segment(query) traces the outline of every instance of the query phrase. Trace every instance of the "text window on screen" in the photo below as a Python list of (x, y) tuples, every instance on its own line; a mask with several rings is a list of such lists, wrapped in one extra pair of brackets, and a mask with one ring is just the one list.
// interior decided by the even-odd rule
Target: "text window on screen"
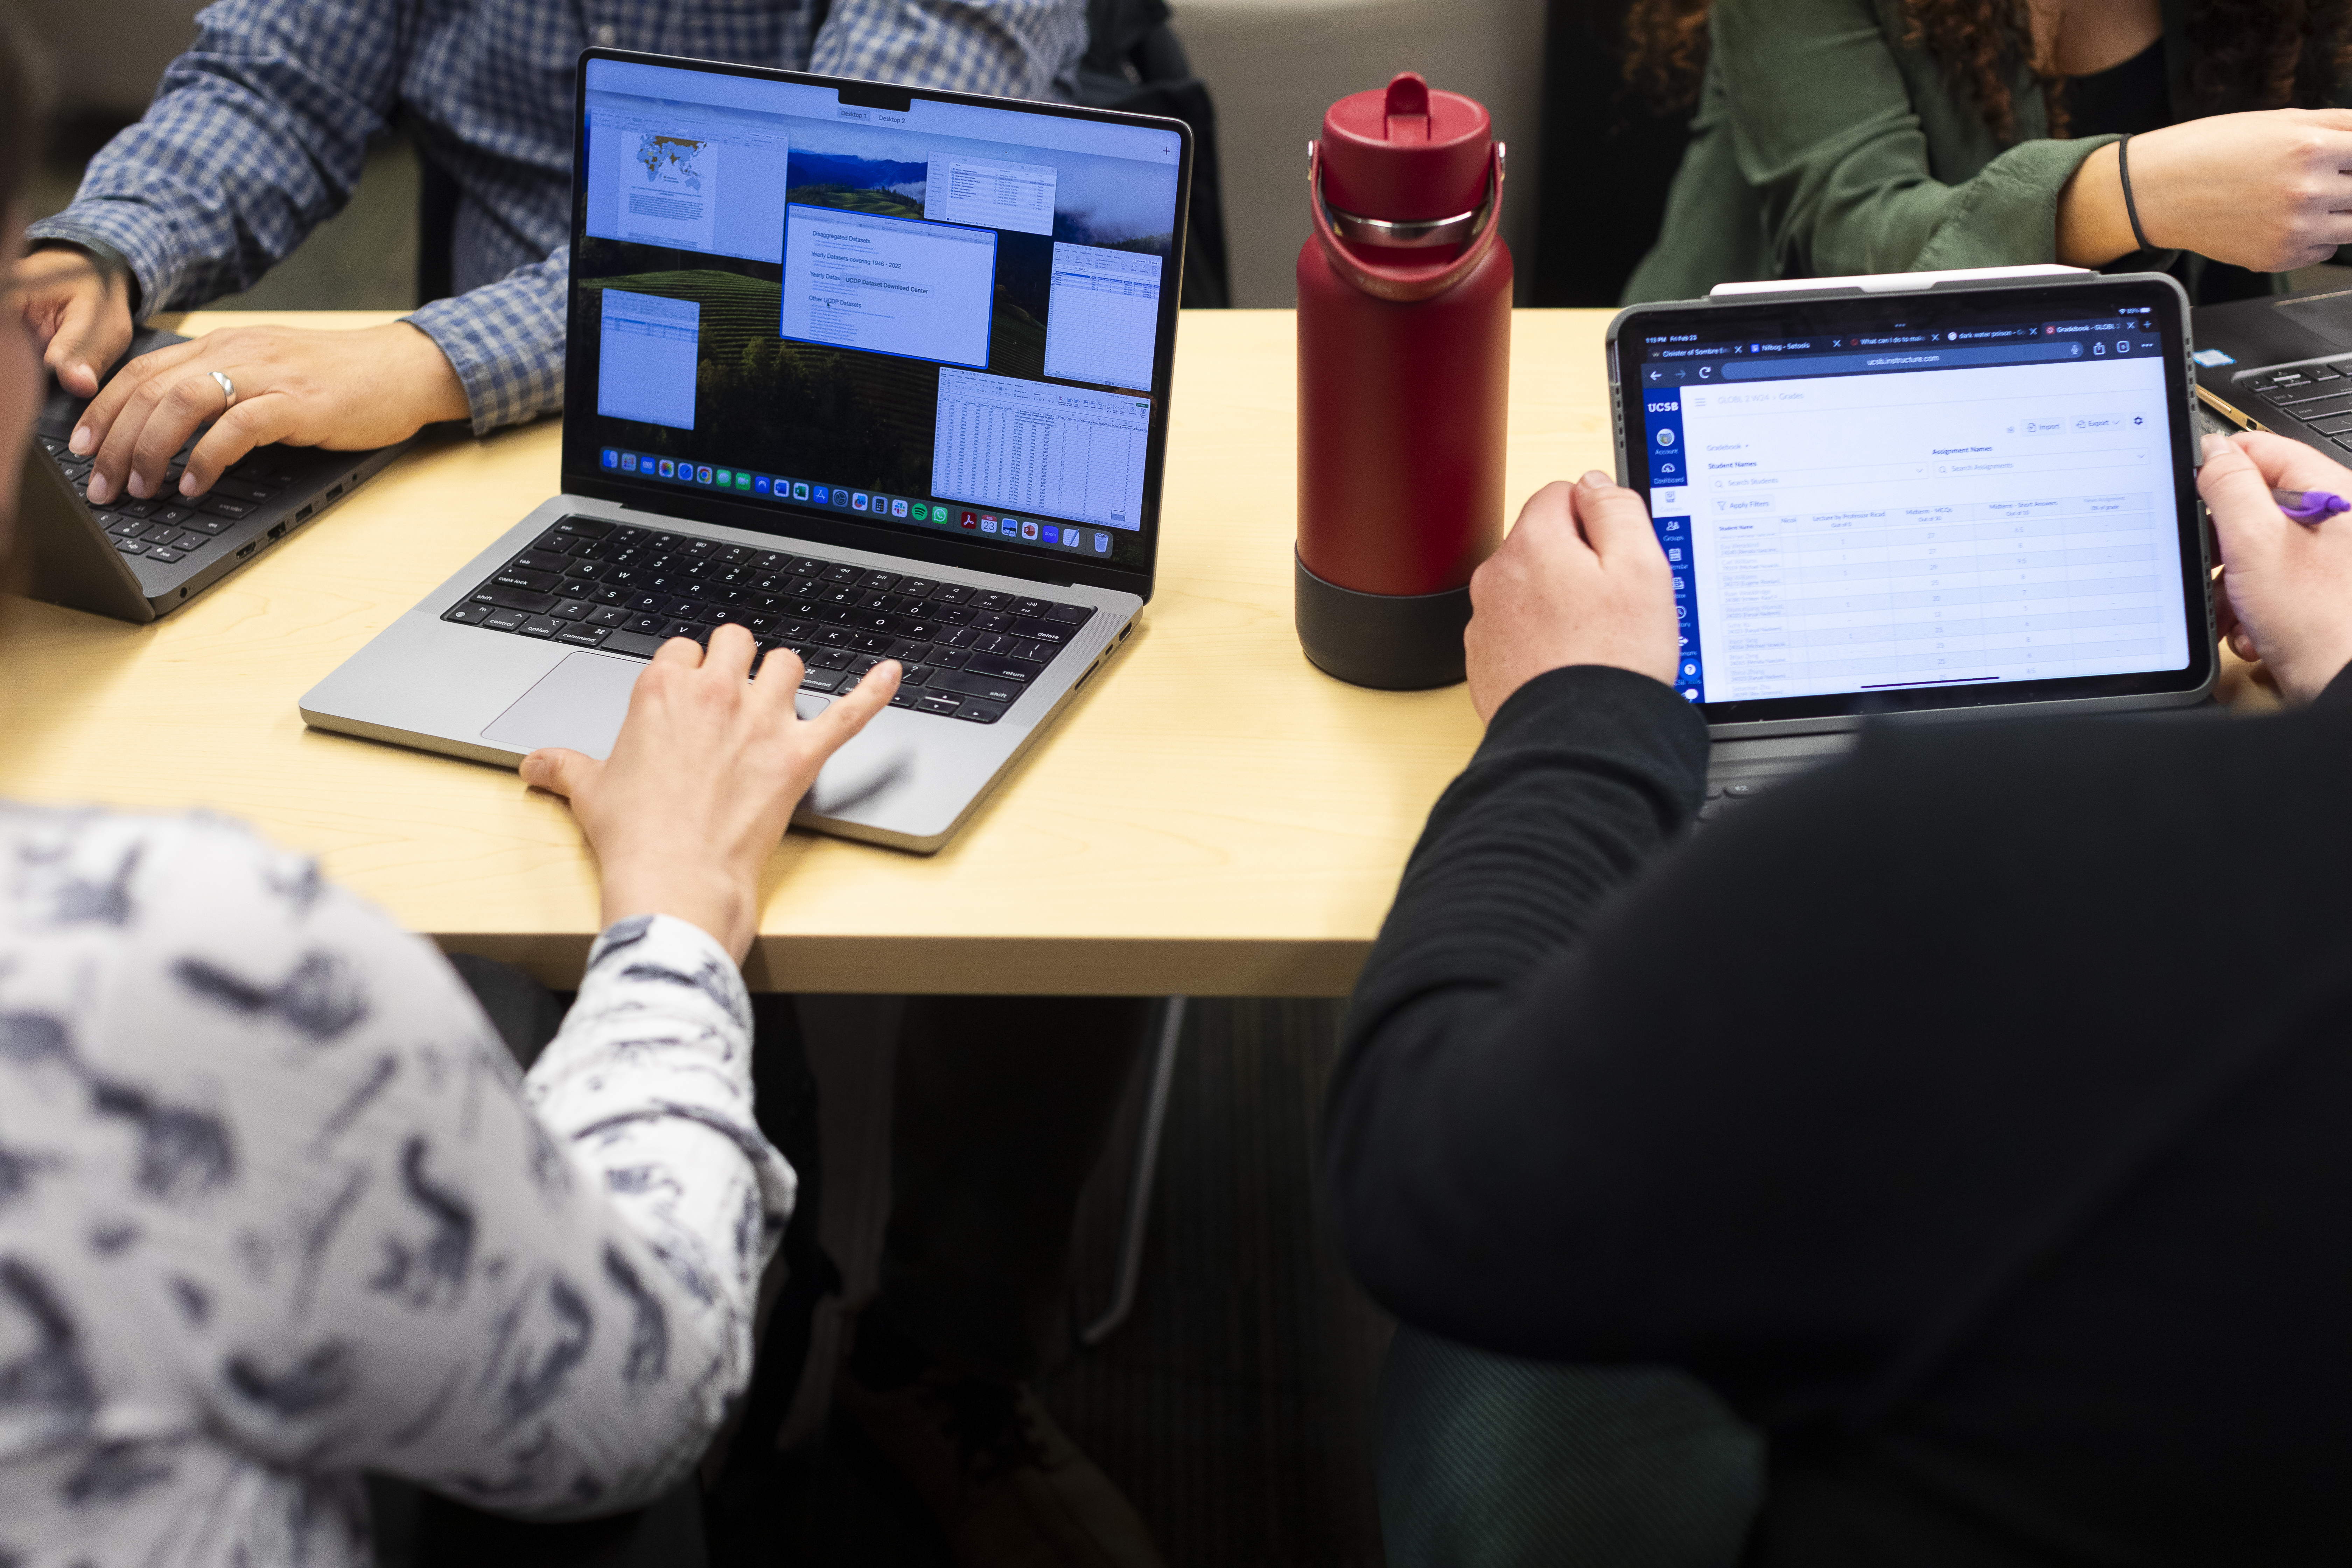
[(1681, 386), (1677, 399), (1644, 395), (1653, 443), (1666, 436), (1681, 455), (1682, 485), (1653, 483), (1661, 538), (1687, 537), (1688, 562), (1675, 560), (1678, 602), (1690, 607), (1704, 700), (1730, 701), (1916, 686), (2069, 678), (2179, 668), (2188, 662), (2163, 365), (2150, 362), (2030, 364)]
[(938, 497), (1131, 529), (1139, 528), (1150, 411), (1149, 400), (987, 374), (941, 370), (936, 416), (932, 489)]
[(787, 206), (781, 336), (790, 339), (982, 368), (988, 361), (997, 237), (988, 230), (793, 204)]
[(700, 307), (696, 303), (606, 288), (602, 290), (597, 411), (600, 416), (642, 421), (683, 429), (694, 428)]
[(593, 237), (774, 262), (780, 259), (789, 137), (782, 132), (702, 117), (689, 107), (631, 109), (600, 105), (590, 110), (587, 233)]
[(1055, 245), (1044, 374), (1053, 378), (1145, 390), (1150, 387), (1160, 300), (1161, 258), (1155, 255), (1058, 242)]

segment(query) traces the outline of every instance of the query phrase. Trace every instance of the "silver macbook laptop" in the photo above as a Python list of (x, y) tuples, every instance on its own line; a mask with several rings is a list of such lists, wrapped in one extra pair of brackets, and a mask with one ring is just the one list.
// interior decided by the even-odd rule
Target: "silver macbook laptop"
[(893, 705), (826, 765), (796, 820), (826, 832), (927, 853), (944, 843), (997, 778), (1125, 640), (1152, 586), (1191, 157), (1190, 132), (1179, 121), (602, 50), (583, 55), (579, 78), (562, 489), (301, 699), (310, 725), (507, 765), (543, 744), (607, 752), (641, 665), (663, 641), (734, 622), (808, 663), (801, 710), (810, 715), (886, 658), (907, 671)]
[(1998, 715), (2089, 713), (2190, 705), (2206, 698), (2215, 673), (2215, 643), (2204, 521), (2195, 488), (2198, 432), (2186, 296), (2168, 277), (2078, 274), (2028, 279), (1915, 276), (1836, 280), (1627, 310), (1610, 331), (1621, 480), (1644, 490), (1672, 570), (1683, 641), (1675, 689), (1706, 714), (1713, 742), (1710, 815), (1845, 749), (1866, 720), (1925, 721)]

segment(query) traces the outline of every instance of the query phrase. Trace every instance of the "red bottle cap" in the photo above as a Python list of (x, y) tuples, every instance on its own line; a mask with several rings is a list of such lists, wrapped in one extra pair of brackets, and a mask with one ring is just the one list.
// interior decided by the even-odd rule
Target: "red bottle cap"
[(1430, 222), (1470, 212), (1485, 199), (1490, 165), (1491, 121), (1483, 105), (1463, 95), (1431, 89), (1418, 73), (1403, 72), (1383, 89), (1354, 93), (1331, 105), (1324, 118), (1321, 150), (1325, 201), (1341, 212), (1390, 222)]

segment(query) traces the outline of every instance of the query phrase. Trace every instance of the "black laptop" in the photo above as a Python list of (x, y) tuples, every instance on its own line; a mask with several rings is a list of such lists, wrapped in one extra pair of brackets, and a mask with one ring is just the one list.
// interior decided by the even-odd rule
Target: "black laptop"
[(2309, 443), (2340, 462), (2352, 463), (2352, 289), (2335, 289), (2201, 307), (2192, 314), (2200, 400), (2238, 427), (2271, 431)]
[[(86, 498), (90, 462), (74, 457), (67, 444), (85, 405), (51, 381), (20, 484), (17, 541), (26, 567), (23, 591), (34, 598), (128, 621), (147, 623), (171, 612), (350, 493), (396, 457), (405, 443), (360, 453), (274, 445), (257, 448), (236, 465), (204, 496), (183, 499), (176, 490), (186, 458), (202, 430), (175, 454), (158, 498), (142, 501), (125, 495), (104, 508), (92, 508)], [(186, 340), (158, 330), (137, 332), (124, 359)]]

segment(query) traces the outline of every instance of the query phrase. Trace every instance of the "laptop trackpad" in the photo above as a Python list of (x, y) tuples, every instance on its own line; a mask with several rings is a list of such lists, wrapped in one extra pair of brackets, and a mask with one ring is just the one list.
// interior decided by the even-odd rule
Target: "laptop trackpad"
[(2273, 309), (2326, 343), (2339, 349), (2352, 348), (2352, 291), (2339, 290), (2332, 293), (2279, 302)]
[[(485, 739), (524, 752), (550, 745), (568, 748), (602, 759), (609, 754), (626, 712), (630, 693), (643, 665), (582, 651), (566, 658), (481, 732)], [(814, 718), (828, 705), (827, 698), (803, 691), (797, 695), (795, 707), (802, 719)]]

